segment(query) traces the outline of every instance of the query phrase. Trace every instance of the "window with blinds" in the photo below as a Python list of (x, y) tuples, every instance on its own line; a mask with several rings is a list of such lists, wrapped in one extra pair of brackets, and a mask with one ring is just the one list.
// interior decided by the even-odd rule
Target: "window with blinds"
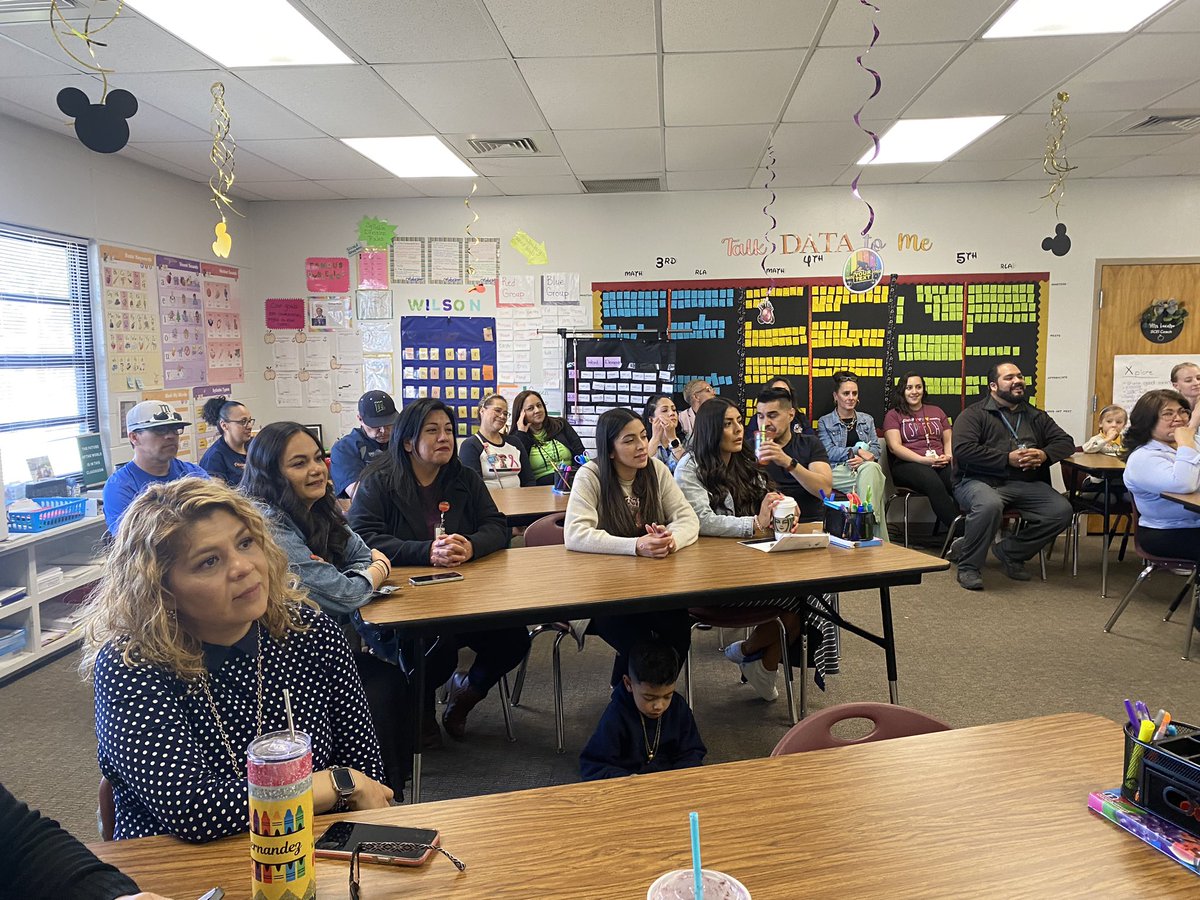
[(68, 475), (80, 471), (73, 437), (99, 429), (88, 248), (86, 240), (37, 232), (0, 224), (0, 458), (6, 483), (30, 479), (29, 461), (50, 456), (55, 463), (54, 475)]

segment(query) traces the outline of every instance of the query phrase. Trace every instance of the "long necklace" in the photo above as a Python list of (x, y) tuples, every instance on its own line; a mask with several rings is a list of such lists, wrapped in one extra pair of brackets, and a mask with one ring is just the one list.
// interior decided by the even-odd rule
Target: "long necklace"
[[(534, 438), (534, 446), (542, 460), (543, 467), (556, 468), (558, 463), (561, 461), (559, 448), (559, 444), (554, 438), (549, 438), (545, 441), (540, 441)], [(554, 460), (552, 464), (547, 459), (543, 448), (546, 444), (550, 444), (552, 448), (554, 456)]]
[[(239, 765), (239, 759), (232, 746), (213, 698), (209, 683), (211, 675), (206, 672), (204, 679), (199, 682), (201, 690), (204, 695), (233, 768), (239, 776), (244, 774), (243, 767)], [(263, 654), (262, 627), (256, 623), (257, 633), (257, 726), (256, 737), (263, 735)]]
[(651, 745), (648, 733), (645, 724), (644, 716), (639, 712), (639, 720), (642, 727), (648, 761), (653, 761), (658, 750), (661, 736), (662, 717), (660, 716), (656, 721), (656, 731), (653, 745)]

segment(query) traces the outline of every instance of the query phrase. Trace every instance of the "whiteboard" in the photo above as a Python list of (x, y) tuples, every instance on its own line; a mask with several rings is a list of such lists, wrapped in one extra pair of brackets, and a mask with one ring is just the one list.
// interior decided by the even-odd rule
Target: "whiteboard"
[(1113, 380), (1113, 403), (1130, 412), (1138, 399), (1146, 392), (1153, 389), (1171, 387), (1170, 372), (1175, 365), (1184, 362), (1190, 362), (1200, 366), (1200, 357), (1192, 355), (1177, 356), (1164, 354), (1146, 355), (1118, 355), (1114, 357)]

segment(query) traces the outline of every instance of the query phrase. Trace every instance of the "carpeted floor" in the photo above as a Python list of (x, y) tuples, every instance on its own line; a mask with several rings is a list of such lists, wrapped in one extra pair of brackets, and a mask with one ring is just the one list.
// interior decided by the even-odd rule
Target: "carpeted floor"
[[(1192, 662), (1179, 659), (1186, 612), (1167, 624), (1161, 617), (1183, 579), (1157, 574), (1126, 611), (1112, 635), (1102, 634), (1102, 626), (1139, 569), (1135, 558), (1110, 566), (1110, 598), (1099, 599), (1099, 541), (1086, 540), (1078, 579), (1061, 571), (1057, 556), (1049, 567), (1049, 582), (1011, 583), (991, 562), (984, 573), (987, 590), (974, 594), (958, 588), (952, 571), (929, 577), (922, 586), (893, 591), (902, 703), (932, 713), (959, 727), (1075, 710), (1121, 719), (1124, 697), (1141, 697), (1154, 709), (1165, 707), (1184, 722), (1200, 720), (1200, 639)], [(590, 641), (585, 651), (564, 650), (567, 753), (556, 754), (549, 677), (550, 637), (537, 639), (522, 704), (514, 713), (517, 743), (505, 740), (497, 698), (491, 696), (470, 716), (468, 741), (424, 756), (424, 798), (432, 800), (576, 781), (577, 755), (607, 702), (611, 651), (600, 641)], [(95, 840), (96, 770), (92, 690), (77, 677), (73, 653), (0, 688), (0, 780), (17, 795), (56, 818), (84, 840)], [(766, 755), (789, 725), (784, 701), (766, 705), (737, 680), (737, 669), (717, 651), (717, 631), (697, 632), (693, 651), (696, 715), (712, 763)], [(844, 633), (842, 673), (829, 679), (828, 692), (809, 691), (812, 709), (854, 700), (888, 700), (882, 651)], [(876, 593), (843, 594), (843, 615), (878, 629), (878, 601)], [(1119, 781), (1116, 771), (1099, 788)]]

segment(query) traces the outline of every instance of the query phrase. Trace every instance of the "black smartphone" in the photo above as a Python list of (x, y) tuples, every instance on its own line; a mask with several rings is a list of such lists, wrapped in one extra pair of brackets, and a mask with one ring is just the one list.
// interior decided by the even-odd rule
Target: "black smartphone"
[[(319, 857), (343, 859), (349, 859), (357, 845), (364, 842), (402, 842), (438, 845), (441, 838), (436, 830), (339, 821), (332, 824), (315, 842), (315, 855)], [(389, 852), (374, 851), (360, 854), (360, 860), (396, 865), (417, 866), (426, 862), (434, 851), (430, 849)]]
[(416, 576), (410, 577), (409, 584), (413, 586), (421, 586), (446, 582), (463, 580), (464, 576), (460, 573), (456, 572), (444, 572), (433, 574)]

